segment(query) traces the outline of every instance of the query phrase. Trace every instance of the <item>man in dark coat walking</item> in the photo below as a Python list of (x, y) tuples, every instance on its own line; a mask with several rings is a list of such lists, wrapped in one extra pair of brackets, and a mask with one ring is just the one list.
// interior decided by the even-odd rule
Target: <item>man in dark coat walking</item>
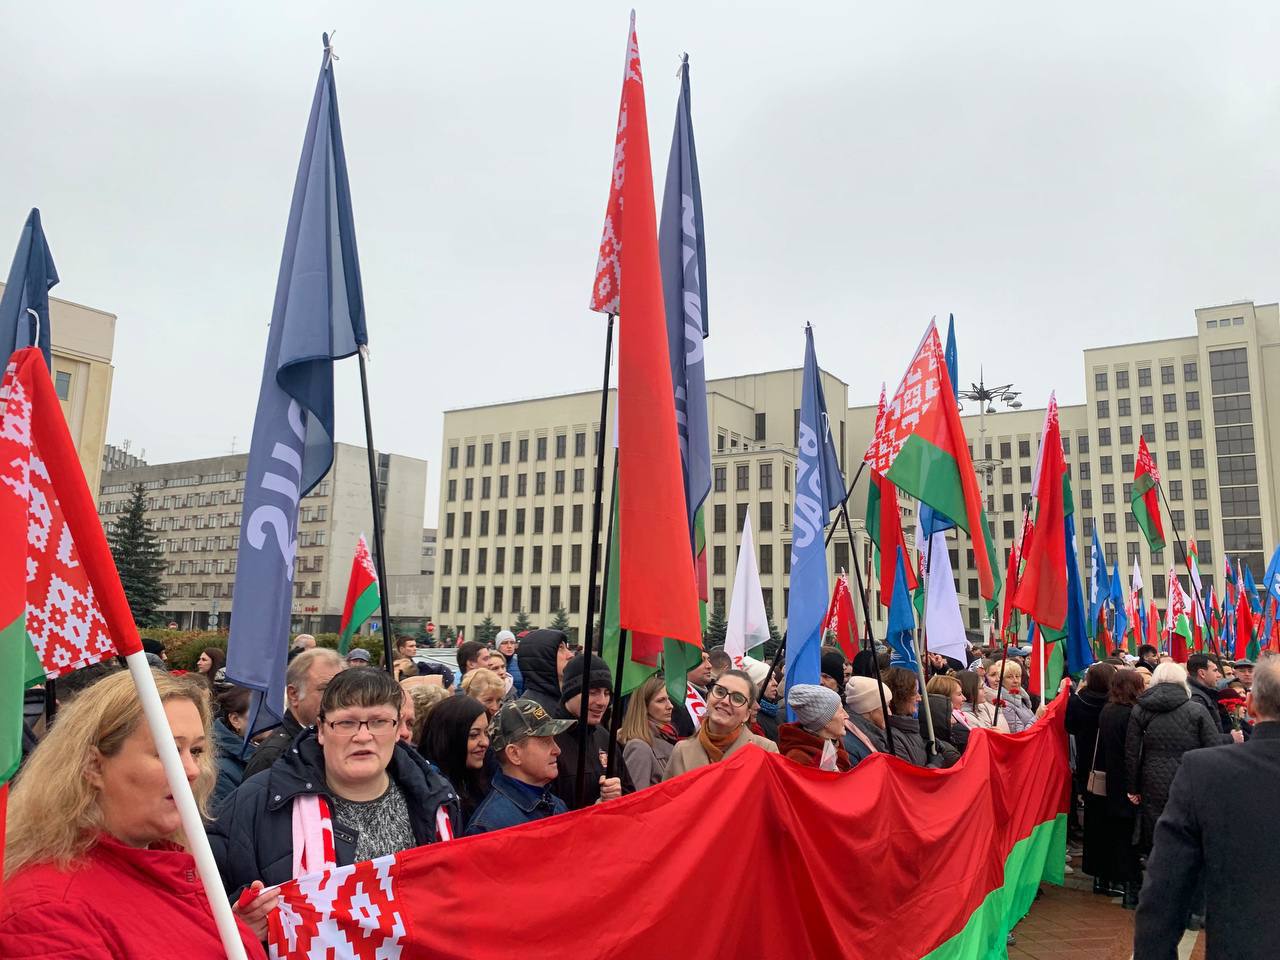
[(1258, 663), (1247, 706), (1256, 723), (1251, 741), (1221, 749), (1198, 749), (1185, 754), (1171, 788), (1169, 799), (1155, 832), (1155, 840), (1135, 921), (1134, 960), (1174, 960), (1201, 879), (1206, 893), (1206, 960), (1251, 960), (1275, 957), (1280, 939), (1280, 915), (1275, 908), (1278, 886), (1270, 852), (1280, 848), (1280, 819), (1274, 815), (1274, 799), (1280, 791), (1280, 657), (1271, 656)]

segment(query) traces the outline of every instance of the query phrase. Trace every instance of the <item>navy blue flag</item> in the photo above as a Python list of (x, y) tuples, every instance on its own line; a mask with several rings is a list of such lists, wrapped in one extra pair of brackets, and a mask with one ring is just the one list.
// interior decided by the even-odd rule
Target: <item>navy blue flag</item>
[(0, 302), (0, 362), (6, 362), (14, 351), (36, 345), (42, 352), (47, 367), (52, 370), (50, 339), (49, 290), (60, 281), (43, 231), (39, 209), (33, 208), (25, 222)]
[(785, 689), (795, 684), (818, 684), (820, 679), (821, 627), (828, 605), (828, 586), (824, 530), (832, 510), (843, 502), (845, 495), (844, 483), (830, 430), (811, 327), (806, 324), (806, 351), (803, 377), (798, 437), (789, 602), (787, 617)]
[(711, 490), (712, 474), (703, 342), (708, 335), (706, 307), (706, 263), (701, 191), (691, 117), (688, 63), (685, 55), (680, 71), (681, 83), (660, 219), (659, 248), (677, 426), (683, 470), (691, 542), (696, 553), (695, 517)]
[(893, 590), (888, 615), (886, 641), (891, 650), (890, 666), (904, 667), (914, 671), (919, 667), (914, 644), (915, 623), (910, 593), (906, 585), (906, 577), (902, 547), (896, 547), (896, 570)]
[(243, 514), (227, 660), (227, 680), (254, 690), (248, 734), (279, 724), (283, 715), (299, 502), (330, 469), (333, 459), (334, 410), (333, 361), (355, 354), (367, 341), (362, 290), (328, 35), (316, 86), (292, 200), (267, 345), (244, 490)]
[[(1124, 635), (1128, 627), (1128, 616), (1126, 612), (1125, 584), (1119, 574), (1118, 561), (1118, 556), (1113, 566), (1113, 572), (1111, 580), (1111, 598), (1113, 613), (1113, 643), (1118, 647), (1124, 645)], [(1139, 645), (1145, 642), (1145, 637), (1138, 640)]]

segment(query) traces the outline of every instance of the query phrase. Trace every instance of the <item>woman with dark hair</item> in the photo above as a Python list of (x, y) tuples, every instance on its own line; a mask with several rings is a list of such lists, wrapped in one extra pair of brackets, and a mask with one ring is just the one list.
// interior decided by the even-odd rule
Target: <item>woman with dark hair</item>
[(485, 772), (486, 755), (489, 747), (489, 715), (484, 704), (471, 696), (461, 694), (447, 698), (435, 707), (423, 732), (419, 748), (420, 753), (436, 765), (458, 792), (464, 826), (487, 792), (488, 778)]
[(965, 670), (956, 675), (965, 700), (960, 709), (967, 719), (965, 723), (971, 730), (979, 728), (994, 729), (1004, 733), (1010, 732), (1006, 716), (996, 716), (994, 702), (996, 693), (984, 683), (984, 673), (972, 670)]
[(871, 650), (863, 649), (854, 655), (851, 666), (853, 676), (868, 677), (872, 679), (880, 679), (880, 674), (875, 653)]
[(196, 664), (196, 672), (212, 685), (217, 671), (225, 666), (226, 655), (223, 649), (216, 647), (208, 647), (203, 650)]
[(1141, 672), (1133, 669), (1119, 669), (1112, 674), (1107, 701), (1100, 712), (1095, 755), (1082, 761), (1082, 765), (1094, 773), (1086, 778), (1083, 871), (1095, 876), (1095, 890), (1099, 880), (1108, 894), (1114, 885), (1122, 885), (1125, 908), (1136, 909), (1140, 877), (1137, 853), (1134, 843), (1134, 830), (1137, 808), (1129, 800), (1125, 764), (1126, 736), (1133, 707), (1146, 688)]
[(209, 800), (209, 812), (211, 816), (216, 815), (224, 802), (241, 784), (248, 760), (252, 757), (256, 744), (251, 744), (247, 752), (243, 752), (245, 731), (251, 695), (250, 688), (233, 686), (215, 696), (216, 714), (212, 727), (211, 737), (216, 749), (217, 779)]
[[(1078, 809), (1079, 798), (1085, 794), (1086, 781), (1089, 777), (1097, 739), (1099, 717), (1108, 700), (1111, 680), (1117, 670), (1113, 665), (1103, 662), (1095, 662), (1088, 668), (1082, 687), (1068, 699), (1065, 717), (1065, 730), (1074, 740), (1075, 765), (1073, 769), (1071, 814), (1069, 818), (1069, 831), (1083, 830), (1074, 812)], [(1094, 874), (1094, 894), (1110, 893), (1105, 879)]]

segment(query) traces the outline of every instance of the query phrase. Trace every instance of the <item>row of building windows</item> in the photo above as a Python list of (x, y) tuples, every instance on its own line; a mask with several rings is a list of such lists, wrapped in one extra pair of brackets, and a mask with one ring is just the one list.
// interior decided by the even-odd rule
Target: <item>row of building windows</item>
[[(1160, 365), (1160, 378), (1162, 386), (1176, 384), (1176, 365), (1171, 363)], [(1183, 382), (1190, 383), (1198, 381), (1198, 364), (1194, 361), (1183, 361)], [(1152, 386), (1152, 366), (1137, 367), (1137, 379), (1139, 388)], [(1130, 389), (1130, 372), (1126, 369), (1115, 371), (1115, 385), (1118, 390)], [(1106, 392), (1109, 388), (1109, 376), (1107, 371), (1095, 371), (1095, 392)]]
[[(476, 500), (476, 478), (467, 477), (462, 480), (461, 489), (457, 479), (451, 478), (446, 481), (446, 502), (457, 502), (460, 488), (462, 501)], [(558, 495), (566, 493), (567, 471), (557, 469), (553, 474), (553, 493)], [(493, 478), (489, 476), (479, 477), (479, 500), (487, 500), (493, 497)], [(575, 468), (572, 472), (572, 492), (585, 493), (585, 468)], [(529, 492), (529, 473), (515, 474), (516, 497), (526, 497)], [(545, 495), (547, 491), (547, 472), (534, 472), (534, 495)], [(497, 498), (504, 499), (510, 496), (510, 474), (498, 476)]]
[[(539, 462), (548, 460), (549, 441), (554, 440), (554, 457), (558, 460), (568, 457), (569, 433), (556, 433), (553, 437), (543, 435), (532, 438), (534, 458)], [(467, 469), (476, 466), (478, 453), (481, 466), (493, 466), (495, 451), (495, 442), (486, 441), (480, 444), (469, 443), (462, 447), (462, 461)], [(587, 455), (587, 435), (585, 431), (578, 431), (573, 434), (573, 457), (583, 457)], [(497, 445), (498, 464), (505, 465), (511, 463), (512, 449), (512, 440), (500, 440)], [(531, 440), (527, 436), (516, 440), (517, 462), (524, 463), (530, 460)], [(458, 469), (460, 460), (460, 447), (452, 444), (448, 449), (448, 469)], [(599, 433), (595, 430), (593, 448), (599, 441)]]
[[(563, 544), (553, 544), (548, 551), (544, 545), (536, 544), (528, 548), (530, 573), (541, 573), (544, 569), (544, 558), (549, 553), (549, 573), (559, 573), (563, 571), (565, 553)], [(501, 546), (492, 548), (480, 547), (474, 549), (476, 575), (488, 574), (490, 555), (493, 561), (493, 574), (507, 574), (507, 549)], [(579, 573), (583, 568), (583, 556), (584, 548), (582, 544), (569, 544), (569, 572)], [(526, 546), (514, 546), (511, 551), (511, 574), (521, 574), (525, 572)], [(472, 574), (471, 561), (474, 552), (469, 548), (461, 548), (456, 551), (458, 560), (457, 571), (460, 576)], [(441, 554), (442, 575), (448, 576), (454, 573), (455, 549), (446, 547)]]
[[(1162, 396), (1162, 410), (1166, 413), (1178, 413), (1178, 394), (1165, 392)], [(1201, 409), (1200, 396), (1199, 391), (1187, 391), (1184, 396), (1185, 410), (1193, 412)], [(1154, 398), (1148, 394), (1139, 398), (1139, 415), (1154, 415)], [(1097, 399), (1096, 404), (1096, 414), (1098, 419), (1103, 420), (1111, 418), (1110, 401), (1106, 399)], [(1117, 417), (1128, 417), (1132, 415), (1132, 406), (1130, 398), (1118, 398), (1117, 403)]]
[[(501, 509), (493, 511), (462, 512), (460, 536), (489, 536), (491, 529), (490, 520), (492, 515), (496, 522), (496, 536), (507, 536), (510, 516), (514, 518), (514, 535), (526, 534), (529, 509), (520, 507), (513, 510)], [(578, 533), (584, 530), (584, 504), (573, 504), (569, 512), (571, 532)], [(565, 505), (556, 505), (551, 508), (551, 533), (563, 533), (565, 528)], [(545, 532), (547, 511), (543, 506), (532, 507), (532, 533), (541, 534)], [(458, 535), (458, 515), (449, 511), (444, 518), (444, 538), (449, 539)]]

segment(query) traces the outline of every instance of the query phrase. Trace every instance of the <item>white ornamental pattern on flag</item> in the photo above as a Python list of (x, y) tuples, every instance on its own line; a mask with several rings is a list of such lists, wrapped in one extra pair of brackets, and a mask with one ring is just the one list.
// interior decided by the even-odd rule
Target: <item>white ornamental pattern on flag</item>
[[(270, 919), (269, 942), (271, 960), (328, 960), (334, 956), (362, 960), (399, 960), (402, 954), (406, 932), (404, 917), (399, 913), (392, 873), (395, 863), (395, 854), (298, 878), (281, 886), (279, 907)], [(333, 951), (338, 944), (347, 949)]]

